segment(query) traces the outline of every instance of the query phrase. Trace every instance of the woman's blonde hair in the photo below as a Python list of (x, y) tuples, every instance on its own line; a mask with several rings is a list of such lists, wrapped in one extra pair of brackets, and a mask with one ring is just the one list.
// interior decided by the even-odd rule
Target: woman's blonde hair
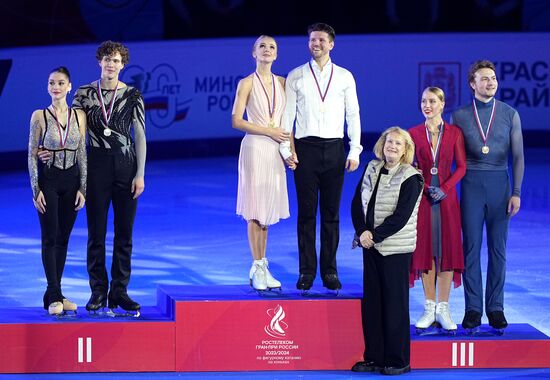
[(414, 157), (415, 145), (409, 133), (405, 130), (397, 126), (392, 126), (384, 131), (374, 146), (373, 151), (376, 157), (381, 160), (385, 162), (384, 151), (384, 147), (386, 140), (387, 136), (391, 133), (395, 133), (402, 137), (405, 142), (405, 151), (403, 155), (400, 160), (401, 163), (412, 164)]
[(443, 90), (441, 88), (437, 87), (426, 87), (423, 92), (425, 92), (427, 91), (432, 93), (437, 96), (437, 97), (441, 102), (445, 103), (445, 94)]
[(274, 37), (273, 37), (269, 35), (260, 35), (256, 40), (253, 45), (252, 51), (253, 53), (256, 49), (258, 44), (261, 40), (265, 38), (269, 38), (273, 40), (275, 43), (275, 45), (278, 49), (278, 45), (277, 42)]

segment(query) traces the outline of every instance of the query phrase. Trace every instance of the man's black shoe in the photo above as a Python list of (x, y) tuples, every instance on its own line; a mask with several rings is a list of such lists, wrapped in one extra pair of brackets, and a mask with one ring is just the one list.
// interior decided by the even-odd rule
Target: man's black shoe
[(351, 369), (352, 371), (357, 372), (372, 372), (379, 371), (383, 368), (375, 365), (374, 361), (358, 361), (360, 362), (355, 363)]
[(411, 370), (409, 365), (406, 366), (401, 368), (393, 367), (385, 367), (381, 370), (381, 374), (386, 375), (399, 375), (410, 372)]
[(325, 274), (323, 277), (323, 286), (330, 290), (338, 290), (342, 288), (342, 286), (341, 282), (340, 282), (337, 274)]
[(473, 329), (480, 326), (481, 324), (481, 319), (482, 315), (478, 312), (473, 310), (466, 311), (466, 312), (462, 322), (462, 327), (465, 329)]
[(314, 280), (314, 276), (309, 274), (300, 274), (299, 278), (297, 282), (296, 287), (298, 290), (307, 290), (311, 289)]
[(100, 309), (101, 308), (106, 307), (107, 302), (107, 298), (105, 294), (103, 293), (92, 293), (92, 294), (89, 300), (86, 305), (86, 310), (89, 311), (96, 311)]
[(508, 325), (507, 321), (504, 315), (503, 311), (492, 311), (487, 314), (489, 322), (489, 325), (495, 329), (503, 329), (507, 327)]

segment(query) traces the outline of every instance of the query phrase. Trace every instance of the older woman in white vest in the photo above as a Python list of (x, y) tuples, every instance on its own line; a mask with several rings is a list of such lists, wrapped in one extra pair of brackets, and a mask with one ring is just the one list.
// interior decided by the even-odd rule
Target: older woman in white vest
[(377, 158), (368, 164), (358, 184), (352, 203), (352, 218), (356, 234), (353, 245), (363, 247), (364, 279), (364, 295), (362, 301), (362, 317), (365, 346), (364, 359), (353, 366), (352, 370), (358, 372), (371, 372), (381, 370), (382, 374), (395, 375), (410, 372), (409, 272), (411, 257), (416, 245), (416, 230), (417, 216), (423, 184), (423, 176), (411, 165), (414, 155), (414, 144), (408, 132), (398, 127), (392, 127), (384, 131), (374, 147), (374, 152)]

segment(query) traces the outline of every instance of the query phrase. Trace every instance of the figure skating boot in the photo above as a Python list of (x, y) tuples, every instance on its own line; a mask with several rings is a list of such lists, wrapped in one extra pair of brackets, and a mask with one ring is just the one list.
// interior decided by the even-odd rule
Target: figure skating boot
[(503, 311), (493, 311), (487, 313), (489, 324), (494, 330), (494, 332), (498, 335), (503, 335), (504, 331), (504, 330), (508, 325), (507, 321), (504, 315)]
[(442, 329), (449, 333), (453, 335), (456, 334), (457, 329), (457, 325), (453, 321), (450, 314), (450, 311), (448, 302), (439, 302), (436, 307), (435, 314), (436, 322), (440, 324)]
[[(126, 292), (121, 292), (113, 294), (113, 292), (109, 292), (108, 299), (108, 307), (111, 311), (114, 316), (125, 316), (140, 317), (140, 304), (132, 300)], [(125, 313), (118, 313), (114, 310), (119, 307), (127, 312)]]
[(417, 334), (421, 334), (423, 333), (436, 322), (436, 305), (435, 301), (429, 299), (425, 301), (424, 307), (424, 311), (422, 315), (418, 320), (415, 325)]
[(268, 286), (267, 287), (266, 269), (264, 261), (260, 259), (261, 260), (254, 260), (252, 267), (250, 271), (250, 284), (254, 290), (261, 292), (267, 290)]
[(66, 312), (73, 312), (76, 316), (77, 312), (77, 304), (72, 302), (66, 298), (63, 298), (62, 305), (63, 303), (63, 311)]
[(282, 290), (281, 283), (273, 277), (270, 271), (269, 270), (269, 264), (268, 260), (264, 257), (262, 260), (264, 264), (266, 280), (266, 285), (268, 290), (276, 289), (280, 291)]
[(98, 314), (101, 308), (101, 310), (107, 306), (107, 298), (105, 293), (93, 292), (90, 298), (85, 307), (88, 312), (93, 315)]
[(339, 291), (342, 287), (342, 285), (336, 273), (331, 273), (329, 274), (325, 274), (323, 277), (323, 286), (328, 289), (334, 291), (337, 296)]
[(479, 331), (479, 327), (481, 324), (481, 313), (478, 312), (474, 310), (468, 310), (465, 314), (464, 318), (462, 322), (462, 327), (466, 330), (467, 334), (471, 334), (470, 335), (474, 334)]
[(302, 295), (307, 295), (313, 284), (314, 280), (314, 276), (309, 274), (300, 274), (299, 278), (297, 282), (296, 287), (297, 289), (302, 291)]
[(59, 316), (63, 314), (63, 303), (58, 301), (51, 303), (48, 308), (48, 314), (51, 315), (55, 316)]

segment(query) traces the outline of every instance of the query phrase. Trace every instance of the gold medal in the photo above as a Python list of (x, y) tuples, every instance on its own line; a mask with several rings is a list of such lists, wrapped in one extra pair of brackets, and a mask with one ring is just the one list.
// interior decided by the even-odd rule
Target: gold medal
[(487, 154), (488, 154), (490, 150), (488, 146), (486, 145), (484, 145), (481, 150), (482, 153), (486, 155)]
[(311, 62), (309, 62), (309, 67), (312, 75), (317, 87), (321, 102), (321, 104), (319, 110), (321, 114), (324, 114), (325, 110), (325, 106), (324, 102), (328, 92), (331, 82), (333, 75), (334, 69), (334, 65), (331, 65), (331, 71), (330, 75), (324, 94), (321, 91), (321, 89), (319, 83), (311, 65)]
[(270, 100), (269, 96), (261, 78), (257, 71), (256, 73), (255, 71), (255, 75), (259, 81), (260, 84), (263, 90), (265, 96), (267, 100), (268, 109), (268, 113), (270, 118), (270, 120), (268, 124), (268, 128), (275, 128), (275, 124), (273, 120), (274, 116), (275, 116), (276, 100), (276, 88), (275, 83), (276, 79), (274, 77), (272, 73), (271, 75), (273, 88), (272, 89), (272, 103)]
[(105, 137), (109, 137), (111, 135), (112, 131), (111, 129), (107, 128), (105, 128), (103, 132), (103, 133)]

